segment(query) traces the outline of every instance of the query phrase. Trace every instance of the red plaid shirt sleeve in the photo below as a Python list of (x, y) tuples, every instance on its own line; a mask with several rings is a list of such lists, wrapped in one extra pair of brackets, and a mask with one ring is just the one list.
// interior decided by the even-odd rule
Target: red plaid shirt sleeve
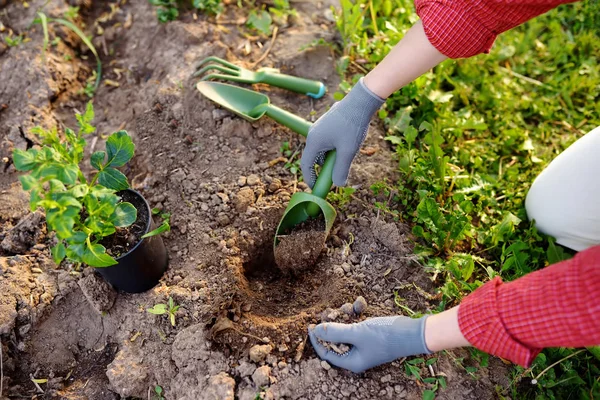
[(416, 11), (422, 20), (425, 32), (431, 44), (443, 54), (450, 58), (465, 58), (489, 51), (493, 44), (497, 35), (523, 23), (556, 7), (561, 4), (574, 2), (577, 0), (415, 0)]
[(475, 347), (483, 351), (512, 361), (527, 368), (543, 347), (579, 347), (600, 345), (600, 245), (577, 254), (573, 259), (561, 262), (529, 274), (510, 283), (504, 283), (497, 277), (479, 288), (464, 299), (460, 305), (458, 315), (460, 329), (465, 338)]

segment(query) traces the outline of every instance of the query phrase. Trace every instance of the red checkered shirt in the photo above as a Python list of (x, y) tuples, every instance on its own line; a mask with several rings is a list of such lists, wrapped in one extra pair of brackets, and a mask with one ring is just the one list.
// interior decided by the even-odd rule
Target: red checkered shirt
[(577, 0), (415, 0), (416, 11), (422, 20), (425, 32), (431, 44), (443, 54), (450, 58), (465, 58), (489, 51), (492, 46), (497, 35), (523, 23), (532, 18), (542, 14), (561, 4), (574, 2)]
[(509, 283), (504, 283), (497, 277), (482, 286), (461, 301), (458, 313), (459, 327), (465, 338), (475, 347), (486, 352), (512, 361), (520, 365), (528, 367), (543, 347), (579, 347), (600, 345), (600, 246), (596, 246), (579, 253), (572, 259), (546, 267)]

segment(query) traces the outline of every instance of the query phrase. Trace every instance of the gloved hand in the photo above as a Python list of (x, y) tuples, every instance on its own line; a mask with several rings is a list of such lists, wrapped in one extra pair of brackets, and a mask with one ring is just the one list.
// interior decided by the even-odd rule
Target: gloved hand
[[(320, 358), (336, 366), (358, 373), (402, 357), (421, 354), (431, 354), (425, 343), (424, 327), (427, 316), (417, 319), (401, 316), (387, 317), (371, 318), (359, 323), (350, 324), (330, 323), (319, 324), (313, 329), (309, 331), (310, 340), (316, 352)], [(327, 342), (336, 343), (344, 343), (354, 345), (346, 354), (340, 355), (333, 351), (327, 349), (317, 341), (317, 338)]]
[(384, 101), (365, 86), (362, 77), (345, 98), (333, 105), (330, 110), (317, 120), (310, 129), (307, 137), (306, 144), (301, 160), (301, 168), (305, 182), (312, 188), (316, 179), (314, 167), (316, 163), (321, 165), (324, 160), (324, 154), (328, 151), (336, 149), (336, 158), (333, 171), (333, 183), (337, 186), (344, 186), (347, 180), (351, 164), (361, 145), (365, 140), (371, 118)]

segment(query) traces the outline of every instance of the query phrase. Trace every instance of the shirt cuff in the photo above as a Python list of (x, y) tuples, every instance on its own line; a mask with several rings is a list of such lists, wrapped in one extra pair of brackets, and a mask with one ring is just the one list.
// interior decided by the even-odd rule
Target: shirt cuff
[(415, 4), (417, 13), (422, 21), (425, 33), (431, 44), (440, 52), (450, 58), (467, 58), (482, 53), (487, 53), (491, 48), (497, 35), (474, 17), (469, 6), (461, 1), (433, 0), (416, 0)]
[(496, 277), (470, 294), (461, 302), (458, 313), (458, 319), (460, 331), (470, 344), (480, 350), (511, 361), (524, 367), (529, 367), (541, 350), (537, 348), (531, 348), (513, 338), (507, 330), (499, 314), (497, 295), (498, 288), (503, 284), (500, 278)]

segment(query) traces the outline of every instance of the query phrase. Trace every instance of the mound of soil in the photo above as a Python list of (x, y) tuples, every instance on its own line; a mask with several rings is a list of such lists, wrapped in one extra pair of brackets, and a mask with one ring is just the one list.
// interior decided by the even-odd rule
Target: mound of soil
[(310, 219), (297, 226), (290, 232), (277, 236), (278, 243), (275, 247), (274, 252), (275, 261), (279, 268), (284, 272), (289, 272), (295, 274), (300, 273), (314, 266), (325, 245), (326, 238), (325, 227), (325, 223), (323, 219)]

